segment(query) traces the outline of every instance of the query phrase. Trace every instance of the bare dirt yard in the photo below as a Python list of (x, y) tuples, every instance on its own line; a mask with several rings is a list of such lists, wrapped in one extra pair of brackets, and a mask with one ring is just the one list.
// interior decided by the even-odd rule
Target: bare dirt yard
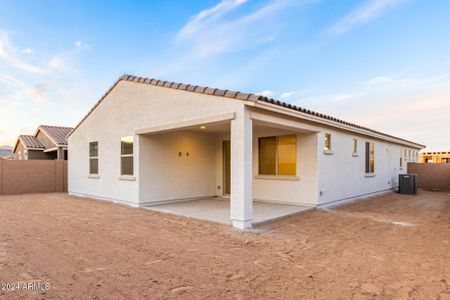
[(0, 291), (0, 298), (67, 299), (262, 299), (450, 299), (450, 198), (449, 194), (420, 191), (418, 197), (390, 193), (329, 210), (317, 210), (260, 226), (249, 232), (238, 232), (227, 226), (92, 200), (70, 197), (65, 194), (48, 194), (0, 197), (0, 283), (33, 282), (51, 283), (48, 291)]

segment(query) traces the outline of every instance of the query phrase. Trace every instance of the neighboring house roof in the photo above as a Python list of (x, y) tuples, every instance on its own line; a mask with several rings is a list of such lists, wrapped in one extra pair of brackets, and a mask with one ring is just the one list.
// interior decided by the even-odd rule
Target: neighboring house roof
[[(67, 138), (68, 134), (74, 129), (71, 127), (56, 126), (46, 125), (40, 125), (37, 131), (39, 131), (40, 130), (46, 134), (49, 139), (57, 146), (67, 146)], [(37, 135), (36, 131), (35, 137)]]
[(14, 147), (14, 149), (13, 151), (15, 152), (18, 145), (20, 141), (26, 149), (31, 150), (29, 149), (36, 150), (44, 150), (45, 148), (44, 146), (35, 136), (31, 135), (19, 135)]
[(250, 93), (244, 93), (237, 91), (228, 90), (181, 83), (160, 80), (135, 76), (124, 74), (115, 82), (89, 111), (68, 135), (67, 138), (73, 133), (104, 99), (117, 85), (121, 81), (125, 81), (134, 82), (175, 89), (191, 92), (235, 99), (239, 100), (256, 102), (260, 101), (303, 113), (340, 124), (346, 125), (357, 129), (391, 138), (424, 148), (426, 146), (387, 134), (365, 127), (345, 121), (339, 119), (328, 115), (323, 114), (307, 109), (291, 104), (263, 96)]

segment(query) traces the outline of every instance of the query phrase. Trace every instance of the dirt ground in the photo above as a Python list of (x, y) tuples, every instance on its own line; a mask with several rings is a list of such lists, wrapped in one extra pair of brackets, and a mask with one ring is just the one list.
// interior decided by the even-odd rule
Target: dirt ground
[(317, 210), (260, 226), (249, 232), (238, 232), (227, 226), (92, 200), (70, 197), (65, 194), (48, 194), (0, 197), (0, 283), (29, 282), (50, 283), (50, 289), (45, 291), (0, 291), (0, 298), (67, 299), (163, 299), (173, 298), (194, 299), (368, 299), (450, 299), (450, 196), (446, 193), (420, 191), (418, 197), (390, 193), (329, 210)]

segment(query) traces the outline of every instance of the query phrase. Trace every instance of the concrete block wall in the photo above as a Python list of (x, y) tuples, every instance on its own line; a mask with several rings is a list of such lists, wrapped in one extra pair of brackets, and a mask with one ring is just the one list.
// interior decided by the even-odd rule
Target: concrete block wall
[(0, 160), (0, 195), (8, 195), (34, 193), (59, 192), (63, 192), (67, 191), (67, 161), (59, 160)]
[(408, 173), (418, 173), (418, 187), (420, 188), (429, 190), (438, 188), (443, 191), (450, 191), (450, 164), (444, 163), (408, 163)]

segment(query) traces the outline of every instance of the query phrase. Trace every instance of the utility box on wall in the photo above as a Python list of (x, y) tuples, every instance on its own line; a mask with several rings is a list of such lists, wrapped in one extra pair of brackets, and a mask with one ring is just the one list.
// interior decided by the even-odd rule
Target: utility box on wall
[(416, 194), (417, 192), (417, 181), (418, 175), (416, 174), (400, 174), (399, 177), (399, 193), (402, 194)]

